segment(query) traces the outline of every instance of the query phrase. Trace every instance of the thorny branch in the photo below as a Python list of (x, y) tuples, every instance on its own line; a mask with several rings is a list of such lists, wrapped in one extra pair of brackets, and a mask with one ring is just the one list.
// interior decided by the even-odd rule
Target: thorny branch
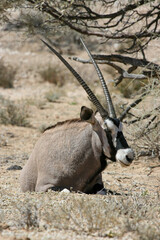
[[(159, 65), (152, 62), (150, 62), (145, 59), (139, 59), (133, 58), (126, 56), (114, 54), (108, 55), (101, 55), (93, 54), (94, 59), (98, 61), (96, 62), (99, 64), (105, 64), (109, 65), (115, 69), (121, 75), (116, 79), (115, 80), (115, 85), (117, 86), (124, 78), (131, 79), (148, 79), (148, 77), (155, 77), (159, 79), (160, 73), (160, 67)], [(81, 58), (75, 57), (70, 58), (72, 59), (85, 64), (87, 63), (91, 64), (92, 62), (89, 60), (79, 59)], [(114, 63), (112, 62), (117, 62), (122, 63), (125, 65), (126, 65), (128, 64), (132, 66), (127, 70), (129, 71), (122, 69), (123, 68)], [(138, 67), (139, 67), (143, 68), (142, 73), (143, 74), (135, 74), (131, 73)]]
[(105, 41), (114, 40), (130, 41), (130, 46), (126, 47), (125, 51), (132, 53), (133, 52), (142, 51), (148, 44), (152, 40), (159, 37), (160, 31), (159, 27), (160, 11), (160, 5), (159, 1), (151, 0), (140, 0), (132, 2), (128, 1), (121, 2), (117, 0), (109, 1), (102, 0), (98, 1), (78, 1), (80, 0), (72, 1), (57, 1), (46, 1), (26, 0), (30, 3), (33, 4), (36, 8), (52, 17), (56, 22), (62, 26), (67, 26), (71, 29), (75, 31), (84, 35), (91, 36), (96, 36), (101, 38)]
[[(131, 79), (148, 79), (149, 72), (151, 76), (151, 72), (147, 71), (146, 70), (145, 74), (132, 74), (130, 73), (138, 67), (138, 64), (141, 66), (141, 64), (138, 63), (134, 66), (131, 67), (133, 68), (129, 68), (128, 71), (125, 70), (121, 67), (111, 62), (106, 60), (97, 60), (96, 62), (99, 64), (105, 64), (109, 65), (115, 69), (121, 75), (115, 81), (115, 85), (117, 86), (124, 78)], [(86, 64), (88, 63), (91, 64), (93, 63), (89, 60), (79, 59), (81, 58), (75, 57), (70, 57), (70, 59)], [(109, 58), (111, 59), (113, 55), (108, 55), (108, 60)], [(151, 69), (150, 68), (147, 64), (146, 67), (147, 68)], [(152, 74), (153, 77), (155, 75), (153, 71)], [(138, 59), (133, 59), (138, 61), (140, 60)], [(156, 71), (156, 75), (157, 77), (157, 73)], [(123, 57), (121, 56), (120, 56), (121, 58)], [(94, 54), (93, 56), (95, 56)], [(96, 58), (98, 59), (98, 57)], [(151, 64), (150, 62), (149, 64)], [(156, 66), (158, 66), (157, 64)], [(113, 58), (114, 60), (114, 57)], [(160, 69), (160, 66), (159, 67)]]
[(148, 93), (148, 91), (145, 92), (137, 99), (124, 110), (121, 115), (120, 118), (121, 121), (124, 119), (128, 112), (142, 101), (145, 95), (146, 96)]

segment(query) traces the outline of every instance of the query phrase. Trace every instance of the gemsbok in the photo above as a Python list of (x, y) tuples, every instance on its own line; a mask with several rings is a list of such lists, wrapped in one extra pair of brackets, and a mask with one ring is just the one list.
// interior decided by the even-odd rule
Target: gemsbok
[(30, 191), (39, 191), (44, 192), (50, 189), (57, 191), (65, 189), (91, 194), (106, 194), (102, 179), (102, 171), (107, 167), (107, 159), (114, 161), (119, 161), (124, 166), (129, 166), (134, 158), (134, 152), (128, 145), (122, 131), (122, 124), (116, 115), (109, 91), (102, 74), (97, 64), (82, 39), (80, 39), (89, 56), (93, 64), (101, 82), (108, 108), (109, 109), (105, 109), (86, 83), (64, 58), (44, 40), (41, 41), (63, 62), (63, 64), (67, 67), (87, 93), (90, 100), (96, 106), (97, 112), (95, 113), (90, 109), (84, 106), (81, 106), (80, 119), (73, 119), (62, 122), (59, 122), (55, 125), (46, 129), (36, 144), (30, 157), (23, 169), (21, 173), (20, 180), (21, 189), (23, 192)]

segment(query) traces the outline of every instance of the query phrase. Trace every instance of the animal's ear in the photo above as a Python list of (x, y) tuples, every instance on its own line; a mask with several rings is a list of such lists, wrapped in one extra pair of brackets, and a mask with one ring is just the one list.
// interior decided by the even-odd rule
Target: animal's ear
[(80, 116), (81, 120), (88, 121), (90, 118), (91, 120), (91, 118), (93, 114), (93, 110), (88, 108), (84, 106), (82, 106), (81, 109)]

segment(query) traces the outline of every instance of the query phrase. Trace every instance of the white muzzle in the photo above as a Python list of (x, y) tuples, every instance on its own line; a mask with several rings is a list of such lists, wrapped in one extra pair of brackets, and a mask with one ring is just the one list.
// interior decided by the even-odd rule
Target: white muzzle
[(132, 149), (130, 148), (126, 148), (128, 149), (122, 149), (118, 150), (116, 156), (116, 160), (119, 161), (122, 166), (125, 167), (129, 166), (132, 162), (134, 158), (134, 153)]

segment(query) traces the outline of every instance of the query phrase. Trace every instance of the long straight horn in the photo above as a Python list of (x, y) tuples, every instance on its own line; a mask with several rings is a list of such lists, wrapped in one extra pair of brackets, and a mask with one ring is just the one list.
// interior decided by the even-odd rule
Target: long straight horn
[(98, 111), (102, 117), (103, 118), (105, 119), (108, 115), (108, 113), (103, 107), (98, 100), (92, 91), (81, 77), (72, 67), (56, 50), (51, 47), (48, 43), (41, 39), (42, 42), (57, 56), (69, 70), (75, 77), (86, 92), (88, 94), (89, 98), (96, 107)]
[(96, 62), (92, 56), (91, 52), (89, 50), (82, 39), (80, 38), (81, 41), (91, 60), (93, 64), (98, 75), (101, 82), (102, 87), (104, 92), (104, 94), (106, 98), (107, 104), (108, 106), (109, 116), (113, 118), (116, 118), (116, 115), (114, 107), (112, 101), (109, 91), (103, 76), (100, 69), (99, 68)]

